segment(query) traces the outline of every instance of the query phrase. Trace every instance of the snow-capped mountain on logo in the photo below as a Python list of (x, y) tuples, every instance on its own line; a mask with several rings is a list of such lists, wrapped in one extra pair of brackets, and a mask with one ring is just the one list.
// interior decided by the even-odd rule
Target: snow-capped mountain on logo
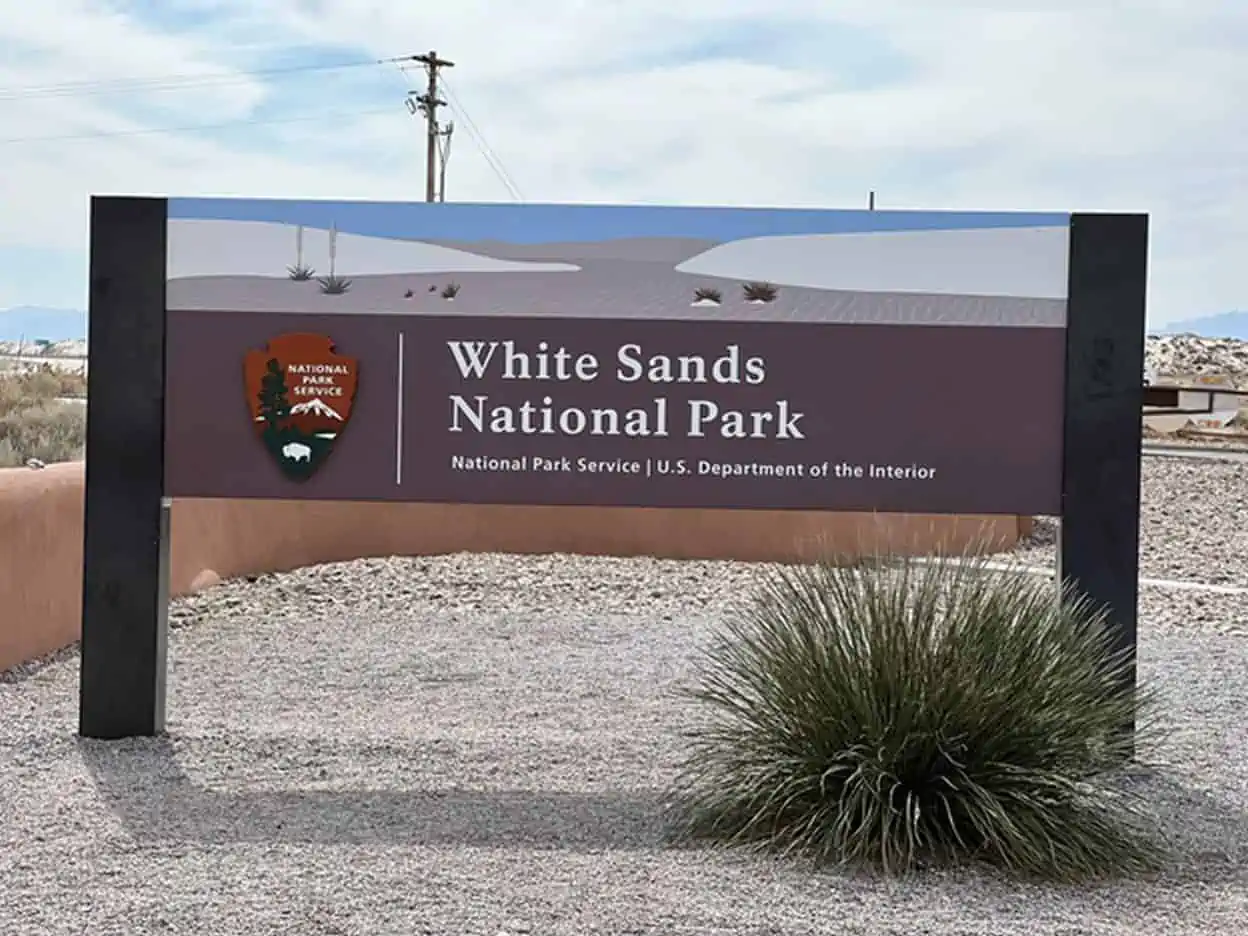
[(342, 421), (341, 415), (318, 397), (303, 403), (296, 404), (289, 409), (292, 415), (299, 414), (318, 415), (337, 420)]
[(306, 434), (335, 436), (341, 430), (345, 422), (344, 416), (318, 396), (303, 400), (290, 406), (286, 421), (287, 425), (293, 427)]

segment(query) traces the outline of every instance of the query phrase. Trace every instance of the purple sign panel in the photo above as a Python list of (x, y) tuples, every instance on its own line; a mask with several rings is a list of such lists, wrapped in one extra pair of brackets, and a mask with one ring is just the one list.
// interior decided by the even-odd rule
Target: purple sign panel
[(166, 494), (176, 497), (243, 497), (521, 504), (1053, 514), (1059, 511), (1069, 217), (1041, 215), (218, 201), (171, 201), (168, 262)]

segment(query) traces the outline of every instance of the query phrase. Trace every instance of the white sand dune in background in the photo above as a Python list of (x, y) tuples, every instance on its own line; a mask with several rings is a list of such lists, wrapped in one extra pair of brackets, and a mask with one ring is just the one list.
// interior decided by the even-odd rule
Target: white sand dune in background
[[(251, 276), (284, 277), (296, 261), (296, 226), (269, 222), (195, 219), (172, 219), (168, 224), (168, 275), (170, 279), (213, 276)], [(580, 268), (574, 264), (501, 260), (451, 248), (421, 242), (339, 233), (337, 240), (336, 272), (343, 276), (438, 273), (468, 273), (577, 272)], [(303, 263), (321, 276), (329, 271), (329, 231), (307, 227), (303, 231)]]
[(849, 291), (1007, 297), (1037, 299), (1067, 299), (1069, 227), (1050, 227), (767, 236), (742, 239), (718, 245), (676, 266), (677, 271), (694, 275), (767, 281), (782, 286)]

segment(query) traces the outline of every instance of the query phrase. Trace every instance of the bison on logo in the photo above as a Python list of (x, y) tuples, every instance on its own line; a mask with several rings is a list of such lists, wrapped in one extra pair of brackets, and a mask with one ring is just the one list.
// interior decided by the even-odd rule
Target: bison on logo
[(268, 341), (266, 349), (249, 350), (244, 359), (244, 378), (252, 422), (259, 436), (283, 473), (292, 480), (305, 480), (315, 472), (330, 454), (350, 418), (358, 381), (358, 360), (336, 354), (332, 339), (321, 335), (296, 333), (282, 335)]

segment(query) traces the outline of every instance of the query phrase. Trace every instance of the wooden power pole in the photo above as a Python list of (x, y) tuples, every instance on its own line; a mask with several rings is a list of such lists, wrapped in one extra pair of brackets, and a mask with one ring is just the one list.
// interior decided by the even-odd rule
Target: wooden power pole
[(438, 142), (441, 135), (437, 118), (437, 109), (447, 103), (439, 97), (438, 88), (439, 73), (442, 68), (453, 67), (453, 62), (439, 58), (435, 50), (425, 54), (413, 56), (412, 60), (424, 64), (428, 78), (425, 93), (418, 94), (412, 92), (419, 107), (426, 119), (426, 202), (438, 201), (438, 163), (439, 149)]

